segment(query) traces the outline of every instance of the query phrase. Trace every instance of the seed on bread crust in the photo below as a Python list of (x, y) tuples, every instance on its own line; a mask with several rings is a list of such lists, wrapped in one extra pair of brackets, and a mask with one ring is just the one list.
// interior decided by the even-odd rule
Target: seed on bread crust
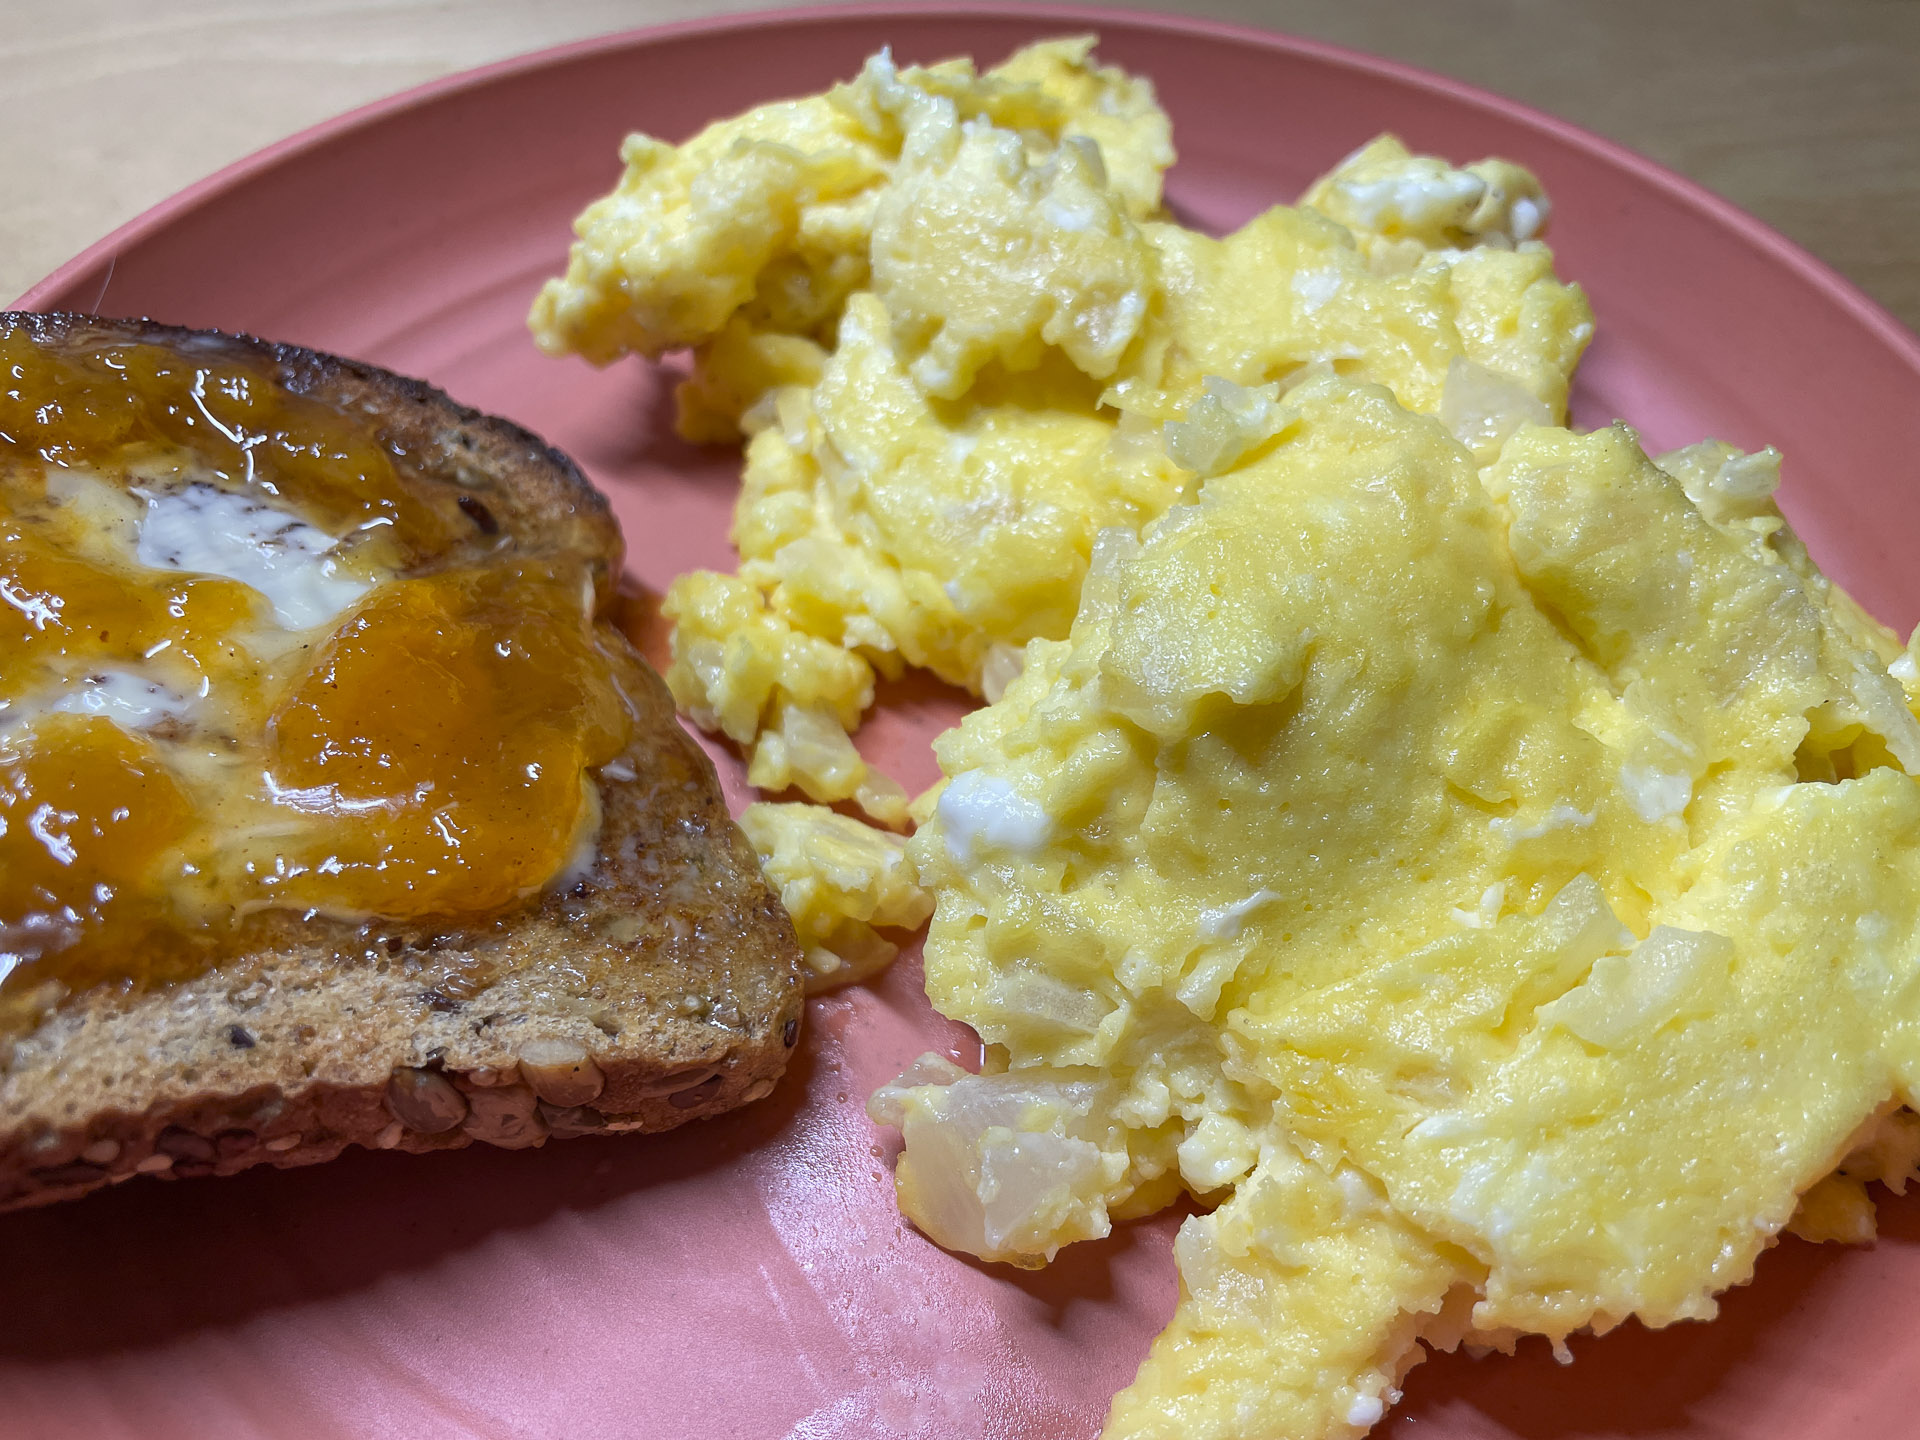
[(606, 1129), (608, 1125), (607, 1117), (589, 1105), (557, 1106), (543, 1100), (538, 1107), (552, 1134), (562, 1137), (590, 1133)]
[(394, 1071), (387, 1088), (387, 1107), (394, 1117), (408, 1128), (424, 1134), (438, 1134), (457, 1128), (468, 1117), (469, 1106), (466, 1097), (444, 1076), (434, 1071), (403, 1066)]
[(560, 1108), (585, 1105), (598, 1097), (605, 1085), (604, 1076), (583, 1046), (563, 1039), (533, 1039), (522, 1045), (519, 1054), (519, 1073), (540, 1099)]
[(548, 1136), (548, 1124), (539, 1112), (537, 1096), (521, 1084), (475, 1091), (468, 1099), (470, 1110), (462, 1128), (471, 1137), (502, 1148), (517, 1149), (541, 1144)]
[(500, 529), (499, 522), (488, 507), (476, 497), (464, 494), (458, 497), (457, 505), (471, 519), (482, 534), (490, 536), (498, 535)]
[(49, 1187), (64, 1187), (72, 1185), (93, 1184), (105, 1178), (104, 1167), (82, 1162), (75, 1162), (31, 1172), (29, 1177), (37, 1184)]
[(510, 1063), (503, 1067), (481, 1066), (455, 1075), (456, 1083), (469, 1092), (477, 1088), (489, 1088), (517, 1083), (521, 1077), (517, 1065)]
[(691, 1109), (704, 1104), (716, 1096), (721, 1086), (723, 1077), (716, 1074), (705, 1081), (689, 1088), (668, 1095), (669, 1104), (678, 1109)]
[(710, 1080), (719, 1078), (714, 1068), (710, 1066), (700, 1066), (675, 1071), (641, 1083), (636, 1089), (638, 1094), (647, 1098), (656, 1098), (683, 1092), (703, 1084)]
[(155, 1141), (155, 1149), (171, 1156), (177, 1162), (190, 1162), (205, 1163), (213, 1161), (217, 1153), (213, 1142), (187, 1129), (177, 1126), (168, 1126), (160, 1132)]

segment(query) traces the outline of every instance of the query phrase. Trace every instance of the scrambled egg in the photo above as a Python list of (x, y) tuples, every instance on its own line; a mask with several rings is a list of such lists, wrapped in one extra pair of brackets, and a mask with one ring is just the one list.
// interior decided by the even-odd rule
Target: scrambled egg
[(919, 886), (901, 839), (815, 805), (761, 803), (748, 806), (740, 821), (794, 923), (808, 966), (807, 987), (810, 994), (865, 978), (884, 968), (898, 954), (898, 945), (879, 933), (881, 928), (915, 932), (932, 914), (932, 898)]
[[(570, 266), (534, 307), (541, 344), (597, 360), (694, 348), (679, 417), (694, 439), (747, 438), (736, 575), (694, 572), (672, 586), (673, 691), (692, 718), (743, 746), (756, 785), (856, 805), (886, 825), (923, 822), (909, 846), (816, 805), (754, 806), (745, 820), (826, 984), (868, 973), (939, 898), (925, 957), (931, 998), (990, 1044), (981, 1076), (928, 1055), (870, 1106), (906, 1136), (896, 1188), (914, 1222), (947, 1247), (1027, 1266), (1187, 1192), (1208, 1209), (1179, 1232), (1180, 1310), (1108, 1420), (1111, 1437), (1356, 1436), (1379, 1420), (1427, 1346), (1707, 1317), (1780, 1230), (1856, 1241), (1873, 1231), (1865, 1181), (1905, 1183), (1920, 1157), (1920, 931), (1920, 663), (1816, 570), (1771, 501), (1780, 457), (1707, 442), (1653, 462), (1624, 426), (1582, 435), (1561, 427), (1592, 316), (1539, 240), (1549, 203), (1527, 171), (1493, 159), (1458, 168), (1377, 139), (1307, 191), (1219, 240), (1171, 224), (1158, 208), (1170, 130), (1149, 89), (1066, 40), (1033, 47), (981, 75), (967, 61), (900, 70), (883, 54), (830, 94), (758, 109), (673, 147), (634, 136), (619, 189), (585, 213)], [(936, 745), (948, 781), (913, 804), (851, 744), (877, 676), (919, 665), (992, 701)]]
[[(1103, 535), (1069, 640), (1035, 643), (1008, 694), (937, 743), (949, 783), (912, 849), (940, 902), (926, 956), (933, 1000), (1000, 1049), (1001, 1073), (971, 1077), (925, 1067), (875, 1099), (875, 1114), (904, 1127), (901, 1203), (935, 1239), (991, 1258), (1033, 1263), (1182, 1188), (1219, 1206), (1181, 1229), (1179, 1314), (1111, 1415), (1110, 1435), (1350, 1435), (1378, 1420), (1423, 1337), (1439, 1344), (1708, 1317), (1813, 1187), (1920, 1078), (1920, 730), (1887, 667), (1902, 651), (1812, 570), (1768, 499), (1777, 459), (1700, 446), (1654, 465), (1627, 430), (1519, 429), (1484, 471), (1438, 421), (1409, 412), (1383, 388), (1327, 375), (1297, 387), (1273, 410), (1270, 435), (1144, 535)], [(1816, 1198), (1810, 1229), (1858, 1238), (1861, 1173), (1903, 1175), (1914, 1151), (1908, 1126)]]
[[(1017, 669), (1024, 644), (1068, 634), (1097, 533), (1143, 526), (1184, 501), (1237, 419), (1317, 365), (1387, 385), (1405, 406), (1479, 428), (1485, 445), (1522, 420), (1557, 420), (1592, 321), (1582, 295), (1554, 279), (1550, 254), (1535, 238), (1547, 206), (1533, 177), (1498, 160), (1457, 171), (1384, 138), (1360, 152), (1310, 193), (1311, 208), (1277, 207), (1217, 241), (1160, 218), (1161, 172), (1173, 161), (1169, 125), (1147, 82), (1092, 64), (1086, 39), (1037, 44), (981, 75), (966, 60), (900, 70), (883, 54), (827, 95), (767, 106), (713, 126), (678, 148), (632, 136), (619, 188), (584, 212), (567, 273), (542, 289), (531, 320), (542, 346), (599, 361), (694, 346), (695, 372), (680, 394), (682, 432), (695, 439), (749, 438), (733, 537), (743, 560), (737, 577), (697, 571), (672, 586), (664, 611), (676, 624), (668, 681), (687, 714), (745, 748), (755, 785), (855, 804), (889, 825), (905, 820), (907, 795), (862, 760), (848, 737), (871, 702), (875, 676), (918, 665), (992, 700)], [(1167, 451), (1161, 430), (1187, 419), (1186, 448)]]

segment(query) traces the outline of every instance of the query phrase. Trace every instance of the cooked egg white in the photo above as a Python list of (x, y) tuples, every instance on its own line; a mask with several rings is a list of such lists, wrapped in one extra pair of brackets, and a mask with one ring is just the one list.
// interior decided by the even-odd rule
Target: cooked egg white
[(1028, 640), (1066, 636), (1098, 533), (1133, 532), (1191, 496), (1257, 406), (1317, 366), (1384, 383), (1410, 408), (1447, 415), (1491, 448), (1518, 423), (1561, 418), (1571, 371), (1592, 330), (1584, 298), (1556, 280), (1538, 233), (1547, 204), (1531, 175), (1497, 160), (1458, 170), (1383, 138), (1357, 153), (1309, 193), (1309, 208), (1276, 207), (1222, 240), (1192, 232), (1160, 216), (1160, 174), (1173, 159), (1168, 123), (1147, 82), (1095, 64), (1083, 39), (1034, 45), (982, 75), (967, 61), (904, 70), (877, 55), (855, 80), (818, 97), (759, 108), (674, 147), (632, 136), (619, 188), (584, 212), (567, 274), (542, 290), (531, 321), (542, 346), (600, 361), (693, 346), (696, 371), (681, 393), (681, 431), (696, 439), (750, 437), (733, 535), (743, 560), (737, 577), (698, 571), (675, 582), (664, 609), (676, 626), (669, 682), (687, 714), (746, 748), (754, 784), (856, 803), (887, 824), (905, 819), (907, 796), (867, 766), (847, 737), (871, 702), (874, 675), (917, 665), (981, 694), (999, 693)]

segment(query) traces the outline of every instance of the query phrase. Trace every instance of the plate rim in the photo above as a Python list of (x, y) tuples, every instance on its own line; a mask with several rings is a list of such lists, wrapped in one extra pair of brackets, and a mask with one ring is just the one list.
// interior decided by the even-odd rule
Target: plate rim
[(1324, 41), (1234, 22), (1103, 5), (1007, 0), (948, 0), (927, 4), (841, 3), (741, 12), (624, 29), (545, 47), (438, 77), (342, 112), (242, 156), (161, 200), (91, 244), (34, 284), (7, 308), (36, 311), (79, 276), (104, 262), (110, 269), (118, 253), (263, 174), (350, 133), (374, 127), (392, 116), (514, 76), (602, 54), (688, 37), (838, 24), (846, 21), (1003, 19), (1053, 21), (1065, 28), (1119, 28), (1189, 35), (1250, 45), (1386, 80), (1463, 104), (1550, 136), (1664, 193), (1797, 275), (1871, 335), (1920, 380), (1920, 337), (1854, 282), (1770, 225), (1704, 186), (1628, 147), (1531, 105), (1419, 66)]
[(1554, 139), (1675, 201), (1797, 278), (1879, 344), (1884, 355), (1907, 373), (1920, 393), (1920, 336), (1837, 270), (1756, 217), (1706, 188), (1630, 148), (1525, 103), (1420, 67), (1339, 45), (1243, 24), (1107, 6), (1005, 0), (947, 0), (925, 5), (893, 0), (876, 4), (847, 3), (743, 13), (627, 28), (532, 50), (434, 78), (341, 112), (260, 147), (177, 190), (107, 233), (37, 281), (7, 308), (32, 310), (103, 263), (110, 268), (114, 257), (282, 166), (293, 165), (342, 137), (371, 130), (402, 115), (536, 71), (688, 37), (794, 30), (849, 21), (1005, 19), (1206, 38), (1256, 47), (1273, 55), (1298, 57), (1357, 75), (1374, 77), (1457, 103)]

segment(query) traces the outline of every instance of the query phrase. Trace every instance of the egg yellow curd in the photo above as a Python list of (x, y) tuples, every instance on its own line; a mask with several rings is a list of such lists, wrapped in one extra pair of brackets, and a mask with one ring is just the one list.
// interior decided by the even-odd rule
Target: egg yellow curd
[[(748, 440), (734, 531), (740, 573), (691, 572), (671, 586), (664, 611), (675, 623), (668, 685), (691, 718), (745, 747), (754, 785), (856, 804), (886, 824), (905, 820), (908, 796), (864, 762), (847, 736), (872, 703), (875, 678), (914, 665), (994, 699), (1031, 639), (1066, 637), (1098, 532), (1138, 528), (1194, 496), (1193, 457), (1160, 444), (1164, 421), (1260, 400), (1239, 393), (1323, 365), (1388, 386), (1403, 404), (1486, 428), (1509, 414), (1547, 422), (1563, 415), (1569, 375), (1592, 330), (1584, 297), (1553, 278), (1550, 253), (1531, 237), (1547, 212), (1537, 181), (1499, 160), (1462, 172), (1382, 139), (1314, 189), (1315, 208), (1276, 207), (1225, 239), (1211, 239), (1160, 217), (1161, 173), (1173, 160), (1169, 124), (1146, 81), (1091, 64), (1088, 39), (1035, 45), (981, 76), (967, 60), (905, 70), (876, 55), (853, 83), (716, 124), (679, 147), (632, 135), (619, 187), (583, 213), (567, 271), (539, 293), (531, 324), (543, 347), (600, 361), (692, 348), (694, 371), (679, 393), (679, 429), (692, 440)], [(1196, 425), (1193, 446), (1218, 443)]]
[[(1628, 428), (1566, 429), (1565, 397), (1592, 319), (1537, 237), (1549, 207), (1534, 177), (1499, 160), (1458, 167), (1376, 140), (1306, 192), (1217, 240), (1170, 222), (1158, 206), (1170, 132), (1145, 82), (1095, 65), (1079, 41), (1039, 45), (982, 74), (964, 61), (910, 71), (877, 56), (848, 86), (721, 123), (678, 148), (632, 138), (621, 188), (586, 213), (571, 265), (534, 310), (542, 342), (599, 359), (693, 347), (681, 424), (694, 437), (747, 436), (737, 576), (695, 572), (673, 586), (674, 691), (689, 715), (744, 747), (755, 783), (920, 823), (903, 860), (936, 907), (924, 953), (928, 995), (987, 1042), (983, 1074), (928, 1055), (869, 1107), (906, 1139), (895, 1180), (903, 1210), (942, 1246), (1027, 1267), (1186, 1194), (1177, 1313), (1106, 1423), (1113, 1440), (1318, 1440), (1366, 1433), (1427, 1349), (1706, 1318), (1788, 1224), (1816, 1239), (1872, 1236), (1867, 1180), (1904, 1184), (1919, 1153), (1920, 796), (1914, 657), (1820, 574), (1772, 502), (1781, 458), (1708, 441), (1653, 460)], [(935, 744), (946, 781), (912, 805), (849, 741), (880, 675), (923, 666), (990, 701)], [(875, 898), (894, 851), (802, 842), (848, 817), (790, 804), (760, 841), (831, 953), (838, 917), (910, 925), (910, 897)]]

